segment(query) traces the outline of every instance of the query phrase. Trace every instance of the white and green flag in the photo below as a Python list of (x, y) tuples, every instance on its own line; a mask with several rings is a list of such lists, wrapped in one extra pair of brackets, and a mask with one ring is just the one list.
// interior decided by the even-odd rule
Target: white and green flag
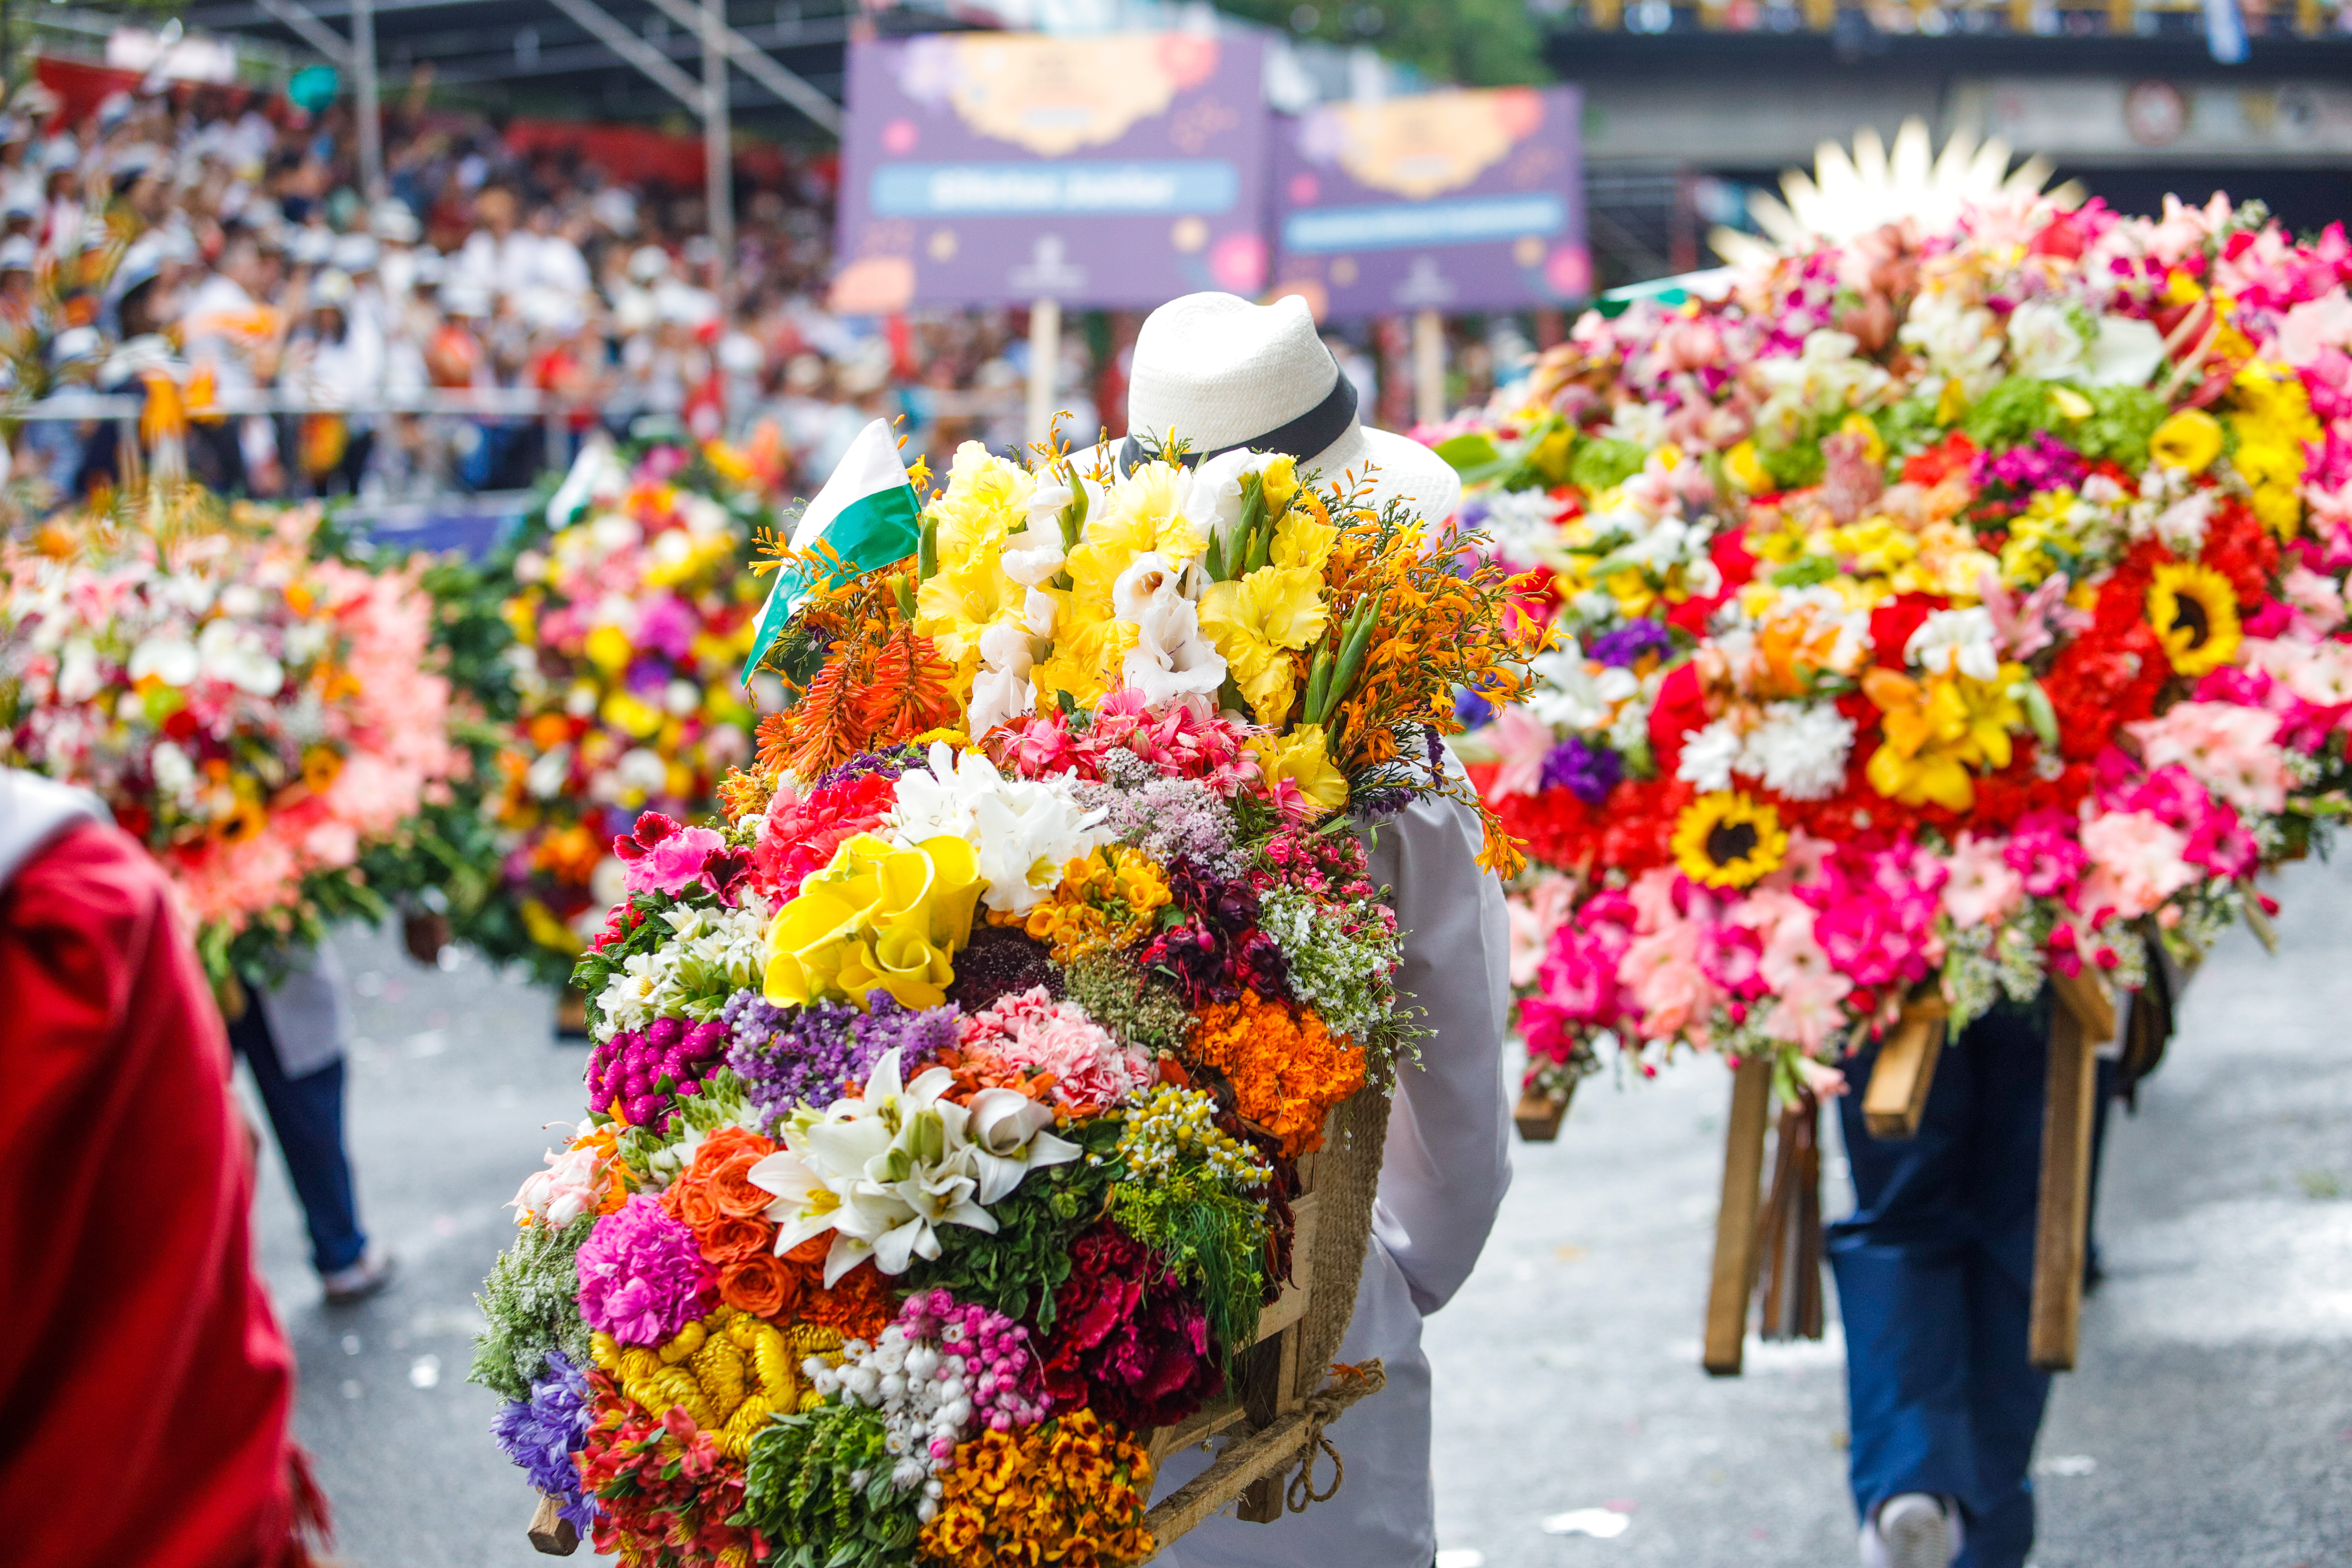
[[(919, 538), (919, 499), (906, 475), (890, 423), (877, 417), (861, 431), (796, 525), (789, 542), (794, 551), (810, 551), (822, 541), (853, 574), (870, 571), (914, 553)], [(813, 562), (783, 565), (761, 612), (756, 637), (740, 679), (747, 683), (825, 569)]]

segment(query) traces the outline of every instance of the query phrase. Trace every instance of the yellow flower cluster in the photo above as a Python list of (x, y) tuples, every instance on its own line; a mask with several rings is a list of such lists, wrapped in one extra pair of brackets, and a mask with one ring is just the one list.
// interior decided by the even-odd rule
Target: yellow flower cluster
[(991, 923), (1020, 927), (1031, 938), (1050, 946), (1055, 963), (1066, 963), (1089, 952), (1127, 946), (1150, 935), (1160, 910), (1171, 903), (1171, 894), (1160, 868), (1140, 850), (1113, 846), (1066, 862), (1055, 893), (1024, 915), (991, 913)]
[(657, 1417), (673, 1406), (683, 1408), (699, 1427), (713, 1434), (721, 1453), (733, 1459), (745, 1458), (752, 1437), (776, 1415), (812, 1407), (823, 1398), (803, 1382), (796, 1370), (808, 1356), (837, 1352), (844, 1342), (839, 1331), (805, 1323), (782, 1331), (756, 1317), (722, 1306), (707, 1318), (689, 1323), (660, 1348), (622, 1347), (609, 1332), (591, 1334), (593, 1364), (612, 1377), (627, 1397)]
[(2263, 521), (2283, 539), (2292, 537), (2301, 523), (2303, 507), (2301, 487), (2305, 463), (2305, 444), (2323, 441), (2326, 433), (2311, 412), (2306, 393), (2297, 374), (2286, 365), (2256, 363), (2241, 368), (2231, 383), (2228, 424), (2237, 441), (2231, 464), (2252, 489), (2251, 505)]
[(1995, 680), (1988, 682), (1957, 671), (1933, 673), (1922, 680), (1881, 666), (1864, 672), (1863, 690), (1881, 709), (1884, 741), (1866, 766), (1866, 777), (1880, 794), (1916, 807), (1931, 802), (1964, 813), (1974, 804), (1971, 767), (1993, 771), (2007, 767), (2012, 759), (2011, 731), (2024, 727), (2027, 714), (2013, 692), (2024, 683), (2024, 667), (2011, 663), (2000, 665)]
[(1036, 1568), (1043, 1563), (1065, 1568), (1113, 1568), (1151, 1558), (1156, 1545), (1142, 1522), (1153, 1468), (1145, 1447), (1082, 1408), (1038, 1425), (1008, 1432), (992, 1431), (957, 1446), (953, 1468), (940, 1474), (945, 1489), (937, 1512), (922, 1531), (919, 1550), (925, 1559), (968, 1568)]
[(803, 1005), (827, 996), (840, 996), (864, 1007), (869, 992), (879, 987), (908, 1009), (938, 1006), (953, 977), (950, 958), (967, 943), (976, 904), (985, 886), (970, 841), (943, 836), (909, 849), (863, 833), (842, 844), (825, 868), (808, 877), (799, 896), (780, 910), (771, 926), (763, 993), (772, 1003)]

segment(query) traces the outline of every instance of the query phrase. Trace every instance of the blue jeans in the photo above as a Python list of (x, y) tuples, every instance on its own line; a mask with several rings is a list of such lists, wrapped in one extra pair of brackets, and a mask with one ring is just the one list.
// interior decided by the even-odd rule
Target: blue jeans
[[(1913, 1491), (1958, 1498), (1967, 1530), (1960, 1568), (2022, 1568), (2035, 1534), (2030, 1460), (2048, 1394), (2050, 1377), (2029, 1363), (2029, 1328), (2048, 1046), (2048, 1000), (2031, 1009), (2004, 1006), (1972, 1024), (1942, 1055), (1916, 1141), (1881, 1142), (1867, 1132), (1857, 1091), (1839, 1102), (1856, 1193), (1855, 1214), (1830, 1228), (1828, 1245), (1847, 1340), (1852, 1485), (1857, 1511), (1866, 1520), (1889, 1497)], [(1852, 1082), (1865, 1083), (1874, 1047), (1846, 1064)]]
[(368, 1240), (357, 1222), (354, 1184), (342, 1134), (346, 1063), (341, 1059), (299, 1078), (288, 1078), (280, 1066), (278, 1049), (258, 999), (253, 999), (228, 1029), (232, 1046), (247, 1062), (263, 1101), (290, 1182), (304, 1212), (315, 1269), (323, 1276), (352, 1267), (363, 1257)]

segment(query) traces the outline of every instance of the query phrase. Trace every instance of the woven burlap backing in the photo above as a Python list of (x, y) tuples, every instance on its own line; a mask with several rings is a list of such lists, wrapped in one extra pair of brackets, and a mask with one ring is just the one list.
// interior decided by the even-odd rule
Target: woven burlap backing
[(1318, 1390), (1349, 1326), (1366, 1253), (1391, 1108), (1388, 1097), (1369, 1086), (1340, 1105), (1332, 1115), (1324, 1149), (1318, 1155), (1312, 1182), (1320, 1211), (1311, 1259), (1307, 1262), (1312, 1282), (1306, 1312), (1298, 1326), (1299, 1340), (1291, 1400), (1302, 1399)]

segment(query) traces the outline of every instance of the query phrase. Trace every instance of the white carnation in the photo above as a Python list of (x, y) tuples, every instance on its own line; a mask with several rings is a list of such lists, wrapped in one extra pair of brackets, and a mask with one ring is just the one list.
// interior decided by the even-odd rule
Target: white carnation
[(1742, 757), (1742, 740), (1727, 720), (1717, 719), (1701, 731), (1687, 732), (1677, 769), (1677, 777), (1707, 793), (1731, 789), (1733, 771)]
[(1739, 771), (1760, 776), (1766, 788), (1792, 800), (1810, 801), (1829, 798), (1843, 785), (1854, 734), (1854, 723), (1831, 703), (1776, 702), (1768, 707), (1764, 722), (1747, 737)]

